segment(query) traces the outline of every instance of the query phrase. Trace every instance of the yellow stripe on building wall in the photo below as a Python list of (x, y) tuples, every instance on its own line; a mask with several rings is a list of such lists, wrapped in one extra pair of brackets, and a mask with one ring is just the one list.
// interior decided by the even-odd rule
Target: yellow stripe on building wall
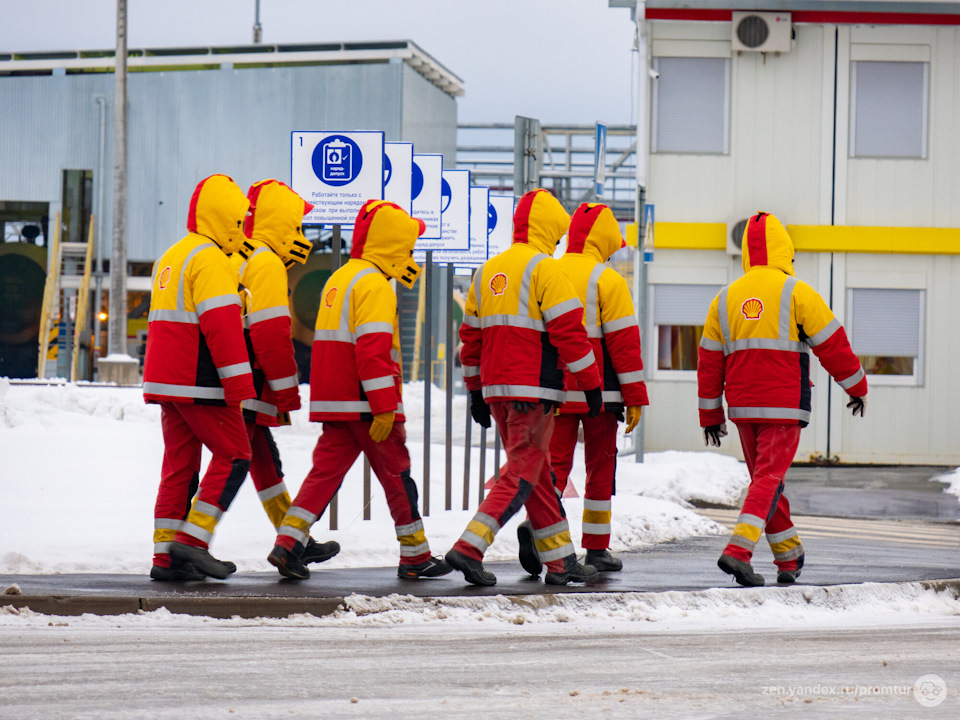
[[(960, 228), (884, 227), (788, 225), (787, 229), (798, 252), (907, 253), (908, 254), (960, 255)], [(656, 245), (658, 249), (726, 250), (726, 223), (684, 223), (656, 222)], [(635, 247), (636, 227), (632, 224), (627, 227), (628, 245), (631, 238)]]

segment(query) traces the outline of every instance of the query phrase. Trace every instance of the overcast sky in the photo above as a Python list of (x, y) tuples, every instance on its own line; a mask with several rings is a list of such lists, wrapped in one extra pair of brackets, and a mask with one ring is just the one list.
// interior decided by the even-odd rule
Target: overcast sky
[[(460, 122), (511, 122), (516, 114), (535, 117), (547, 124), (606, 122), (612, 124), (632, 124), (632, 63), (633, 27), (628, 9), (610, 9), (606, 0), (260, 0), (260, 16), (264, 43), (297, 43), (399, 39), (411, 39), (464, 81), (466, 94), (458, 100)], [(0, 0), (0, 52), (115, 48), (116, 0)], [(256, 0), (128, 0), (128, 44), (129, 48), (250, 44)]]

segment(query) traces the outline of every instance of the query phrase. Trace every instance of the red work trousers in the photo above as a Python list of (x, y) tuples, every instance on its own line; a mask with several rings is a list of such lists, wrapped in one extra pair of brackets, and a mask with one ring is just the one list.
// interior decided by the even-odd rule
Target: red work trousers
[(418, 507), (418, 489), (410, 474), (410, 459), (405, 443), (405, 428), (402, 422), (394, 424), (388, 437), (380, 443), (373, 442), (369, 434), (371, 421), (330, 421), (323, 424), (323, 430), (313, 453), (313, 464), (279, 529), (276, 544), (301, 555), (308, 538), (309, 528), (321, 516), (340, 487), (345, 476), (361, 452), (365, 454), (384, 491), (401, 547), (401, 565), (415, 565), (429, 560), (431, 556)]
[(539, 555), (551, 570), (563, 568), (563, 558), (574, 555), (569, 529), (558, 494), (552, 480), (549, 453), (549, 445), (554, 426), (554, 412), (539, 404), (534, 404), (525, 412), (517, 409), (511, 401), (494, 401), (489, 403), (492, 416), (496, 422), (507, 458), (500, 475), (459, 540), (454, 544), (454, 549), (471, 558), (481, 559), (498, 531), (524, 505), (532, 526)]
[[(154, 565), (170, 567), (169, 544), (172, 540), (200, 547), (208, 548), (216, 524), (223, 512), (228, 508), (247, 473), (251, 456), (251, 449), (240, 408), (168, 402), (161, 402), (161, 423), (164, 445), (161, 479), (155, 506)], [(199, 478), (202, 445), (213, 454), (203, 478)], [(196, 492), (194, 506), (200, 513), (197, 518), (192, 517), (191, 500)]]
[(612, 497), (615, 491), (615, 478), (617, 454), (617, 416), (609, 412), (602, 412), (592, 419), (585, 414), (561, 414), (557, 416), (550, 444), (551, 463), (555, 474), (557, 491), (562, 495), (566, 487), (573, 462), (579, 426), (583, 425), (586, 474), (584, 498), (582, 548), (592, 550), (603, 550), (609, 547), (611, 527)]
[(246, 420), (247, 435), (250, 441), (252, 454), (249, 472), (258, 496), (273, 527), (278, 528), (290, 505), (290, 498), (283, 479), (282, 465), (278, 450), (269, 427), (262, 426), (253, 421)]
[(803, 549), (790, 517), (789, 502), (783, 493), (784, 477), (794, 458), (799, 442), (801, 427), (796, 424), (756, 423), (737, 423), (746, 464), (751, 478), (751, 482), (737, 524), (723, 553), (750, 563), (753, 550), (761, 534), (765, 532), (779, 570), (795, 570), (802, 565)]

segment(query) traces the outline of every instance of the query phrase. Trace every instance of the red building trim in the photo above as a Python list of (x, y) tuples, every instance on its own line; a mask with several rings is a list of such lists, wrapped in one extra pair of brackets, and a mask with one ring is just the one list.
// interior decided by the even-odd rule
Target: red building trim
[[(809, 11), (791, 11), (792, 23), (844, 24), (880, 25), (884, 24), (907, 25), (960, 25), (960, 14), (889, 13), (865, 12)], [(675, 20), (696, 21), (731, 22), (733, 10), (664, 8), (648, 8), (645, 16), (649, 20)]]

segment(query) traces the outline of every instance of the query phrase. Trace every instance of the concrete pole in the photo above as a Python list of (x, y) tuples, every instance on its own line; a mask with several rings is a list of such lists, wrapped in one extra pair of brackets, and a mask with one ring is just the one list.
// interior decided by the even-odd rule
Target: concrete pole
[(127, 293), (126, 289), (127, 271), (126, 225), (127, 207), (127, 125), (126, 121), (127, 89), (127, 59), (126, 0), (117, 0), (117, 43), (115, 59), (114, 137), (113, 239), (110, 272), (110, 301), (108, 351), (110, 355), (128, 355), (126, 346), (127, 336)]

